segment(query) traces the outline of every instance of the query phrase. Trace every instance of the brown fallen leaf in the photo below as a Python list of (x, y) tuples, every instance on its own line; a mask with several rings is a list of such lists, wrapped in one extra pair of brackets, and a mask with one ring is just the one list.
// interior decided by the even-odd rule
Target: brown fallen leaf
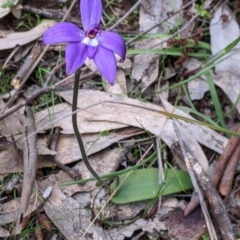
[(43, 214), (39, 214), (38, 217), (39, 221), (45, 228), (46, 229), (48, 230), (46, 231), (51, 231), (51, 222), (50, 220), (45, 213), (41, 213)]
[(206, 225), (203, 217), (201, 212), (201, 208), (199, 207), (186, 217), (185, 215), (184, 217), (184, 211), (180, 208), (176, 208), (170, 215), (167, 223), (168, 231), (168, 235), (176, 239), (183, 240), (188, 240), (190, 239), (195, 240), (200, 239), (200, 238), (203, 234), (206, 228)]

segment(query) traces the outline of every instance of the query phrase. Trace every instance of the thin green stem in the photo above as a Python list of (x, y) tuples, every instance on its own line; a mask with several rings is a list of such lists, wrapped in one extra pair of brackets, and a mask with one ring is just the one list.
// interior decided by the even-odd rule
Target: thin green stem
[(76, 110), (77, 110), (78, 91), (79, 84), (80, 70), (79, 68), (75, 73), (74, 82), (73, 94), (72, 109), (73, 114), (72, 115), (72, 123), (75, 135), (77, 139), (78, 143), (82, 156), (83, 161), (85, 165), (94, 178), (101, 184), (103, 183), (103, 181), (100, 177), (94, 170), (91, 166), (88, 159), (84, 146), (84, 145), (81, 134), (80, 133), (78, 129), (77, 118)]

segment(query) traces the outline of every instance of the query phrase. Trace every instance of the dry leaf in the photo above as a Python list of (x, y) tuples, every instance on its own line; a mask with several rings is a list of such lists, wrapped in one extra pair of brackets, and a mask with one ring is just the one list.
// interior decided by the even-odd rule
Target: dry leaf
[(10, 0), (0, 0), (0, 19), (2, 18), (10, 12), (12, 7), (18, 3), (18, 0), (8, 1)]
[[(138, 127), (148, 131), (155, 135), (160, 136), (165, 143), (171, 148), (172, 144), (177, 140), (172, 124), (172, 120), (161, 114), (157, 111), (164, 111), (164, 109), (153, 104), (142, 102), (138, 100), (131, 99), (125, 96), (107, 94), (103, 92), (86, 90), (79, 90), (78, 107), (83, 108), (96, 104), (94, 106), (79, 113), (81, 115), (83, 124), (85, 121), (85, 128), (80, 130), (84, 132), (92, 132), (92, 124), (102, 122), (104, 122), (107, 127), (108, 123), (116, 123)], [(195, 137), (197, 141), (215, 151), (221, 154), (228, 140), (224, 137), (210, 129), (206, 127), (195, 124), (184, 122), (184, 128), (188, 129), (191, 134)], [(72, 96), (71, 91), (57, 93), (60, 95), (68, 102), (72, 102)], [(189, 116), (182, 111), (176, 110), (176, 114), (182, 114), (191, 119)], [(173, 108), (169, 103), (167, 111), (172, 112)], [(102, 103), (97, 105), (97, 103)]]
[(43, 20), (39, 25), (29, 31), (23, 32), (10, 33), (5, 36), (6, 37), (0, 38), (0, 50), (9, 49), (16, 47), (18, 45), (22, 46), (37, 39), (42, 36), (42, 35), (49, 27), (53, 26), (56, 22), (52, 20)]
[[(239, 26), (235, 19), (234, 15), (227, 5), (225, 4), (218, 7), (214, 13), (213, 17), (211, 20), (210, 28), (211, 44), (211, 49), (213, 55), (224, 49), (228, 45), (238, 38), (240, 35), (240, 31)], [(224, 60), (215, 67), (216, 70), (226, 71), (237, 76), (239, 79), (240, 75), (240, 67), (239, 69), (240, 56), (239, 52), (240, 48), (240, 42), (231, 51), (223, 56)], [(222, 16), (225, 14), (228, 17), (227, 21), (224, 21)], [(224, 59), (228, 56), (231, 56), (226, 59)]]
[[(180, 9), (182, 5), (182, 1), (175, 1), (173, 5), (168, 1), (164, 0), (160, 1), (152, 0), (143, 0), (140, 9), (139, 28), (140, 33), (149, 29), (158, 23), (162, 20), (167, 18), (167, 13), (169, 12), (176, 11)], [(159, 54), (139, 54), (134, 57), (132, 73), (132, 79), (135, 79), (140, 86), (143, 92), (157, 79), (159, 72)], [(179, 26), (179, 14), (176, 14), (174, 17), (166, 21), (164, 25), (167, 29), (164, 29), (163, 25), (155, 28), (148, 33), (167, 32), (175, 26)], [(152, 49), (156, 45), (157, 45), (165, 39), (149, 39), (138, 42), (135, 46), (135, 48), (139, 49)], [(163, 45), (157, 47), (162, 49)]]
[[(143, 133), (142, 130), (132, 131), (130, 133), (126, 130), (110, 133), (106, 136), (101, 136), (101, 134), (88, 134), (83, 136), (83, 140), (86, 144), (86, 148), (88, 155), (98, 152), (106, 148), (111, 145), (117, 141), (133, 136)], [(59, 141), (56, 152), (57, 152), (56, 156), (55, 156), (58, 161), (64, 164), (70, 163), (75, 161), (81, 159), (81, 155), (77, 141), (75, 135), (61, 135)], [(14, 147), (10, 147), (10, 148), (4, 151), (0, 152), (0, 174), (12, 173), (19, 172), (23, 172), (23, 164), (21, 156), (15, 151)], [(41, 156), (41, 154), (47, 154), (47, 151), (45, 149), (42, 153), (40, 147), (38, 150), (39, 157), (38, 158), (37, 168), (49, 167), (53, 167), (53, 163), (50, 161), (48, 156)], [(49, 150), (49, 153), (52, 155), (53, 152)], [(42, 140), (43, 139), (38, 139), (38, 142)]]
[(3, 204), (2, 205), (1, 213), (0, 218), (0, 224), (2, 225), (10, 223), (16, 220), (17, 218), (18, 213), (20, 204), (20, 198), (16, 198), (16, 199), (11, 200)]
[(6, 238), (10, 237), (10, 235), (9, 231), (8, 231), (5, 229), (1, 227), (0, 228), (0, 237), (5, 239)]
[(166, 227), (165, 222), (161, 221), (156, 217), (157, 218), (147, 220), (141, 219), (140, 219), (129, 225), (111, 229), (110, 230), (106, 230), (106, 234), (111, 238), (109, 239), (123, 240), (127, 238), (130, 238), (130, 240), (132, 236), (135, 231), (140, 230), (145, 231), (151, 233), (155, 233), (155, 231), (159, 229), (164, 230), (166, 230)]
[[(200, 77), (196, 78), (188, 83), (188, 89), (191, 100), (199, 100), (203, 98), (204, 94), (208, 91), (209, 91), (209, 86), (206, 80), (205, 81), (206, 77), (203, 75)], [(184, 67), (189, 71), (196, 69), (201, 66), (201, 63), (197, 59), (189, 58), (184, 62)]]
[[(83, 232), (86, 230), (90, 223), (92, 215), (91, 212), (81, 207), (81, 206), (78, 202), (62, 193), (58, 188), (54, 187), (51, 196), (45, 204), (44, 209), (46, 213), (51, 220), (68, 240), (73, 240), (81, 238)], [(93, 224), (88, 233), (84, 239), (88, 240), (93, 239), (93, 240), (101, 238), (106, 240), (106, 236), (102, 228)]]
[(126, 76), (123, 70), (120, 69), (118, 70), (117, 71), (116, 81), (114, 85), (112, 87), (110, 84), (106, 84), (106, 92), (113, 94), (120, 94), (127, 95), (127, 91)]
[(239, 77), (236, 76), (236, 75), (229, 73), (231, 72), (217, 71), (216, 74), (212, 73), (212, 77), (214, 81), (215, 84), (222, 89), (224, 93), (225, 93), (232, 103), (232, 104), (236, 104), (236, 109), (240, 114), (240, 103), (238, 100), (239, 96), (240, 86)]
[(184, 211), (180, 208), (176, 208), (170, 215), (168, 221), (168, 232), (169, 236), (174, 238), (175, 239), (183, 240), (194, 239), (198, 239), (202, 236), (205, 231), (206, 227), (206, 224), (204, 219), (200, 208), (198, 208), (191, 213), (187, 216), (184, 216)]
[[(37, 130), (44, 130), (49, 129), (52, 127), (61, 127), (62, 130), (61, 133), (66, 134), (72, 134), (74, 133), (72, 125), (72, 109), (70, 105), (66, 103), (56, 105), (49, 109), (45, 109), (37, 113), (36, 113), (35, 117)], [(92, 118), (92, 114), (87, 111), (77, 113), (79, 130), (82, 133), (94, 133), (112, 130), (126, 127), (128, 125), (118, 123), (102, 121), (90, 123), (84, 119)], [(72, 95), (72, 90), (68, 91), (58, 94), (71, 101)], [(86, 107), (86, 103), (81, 105), (83, 106), (79, 105), (79, 109), (80, 108)]]

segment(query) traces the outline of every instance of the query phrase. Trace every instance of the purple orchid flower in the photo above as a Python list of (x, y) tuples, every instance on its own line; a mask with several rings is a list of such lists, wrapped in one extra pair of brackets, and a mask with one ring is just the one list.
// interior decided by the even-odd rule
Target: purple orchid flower
[(101, 73), (112, 86), (114, 84), (116, 77), (116, 70), (117, 68), (114, 53), (118, 54), (121, 58), (121, 62), (125, 60), (126, 52), (126, 46), (122, 37), (117, 33), (109, 31), (102, 31), (99, 25), (102, 14), (102, 0), (81, 0), (80, 10), (84, 32), (75, 25), (67, 22), (59, 23), (47, 30), (43, 35), (43, 44), (53, 44), (66, 42), (67, 44), (65, 52), (66, 64), (66, 72), (68, 76), (73, 73), (84, 64), (86, 58), (92, 59)]

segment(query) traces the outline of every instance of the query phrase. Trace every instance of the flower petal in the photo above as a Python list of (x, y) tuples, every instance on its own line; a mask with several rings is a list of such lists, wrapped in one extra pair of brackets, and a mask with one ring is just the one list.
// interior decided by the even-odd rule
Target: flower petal
[(98, 48), (99, 47), (87, 46), (86, 47), (86, 54), (89, 59), (93, 59), (94, 55), (95, 55)]
[(96, 65), (99, 70), (109, 83), (111, 85), (113, 85), (115, 81), (116, 77), (116, 60), (114, 54), (110, 51), (100, 46), (98, 46), (98, 49), (93, 59)]
[(79, 68), (82, 66), (85, 61), (87, 57), (85, 51), (86, 45), (81, 43), (69, 43), (66, 48), (65, 54), (66, 62), (66, 71), (67, 75), (71, 75), (73, 73)]
[(59, 23), (50, 28), (44, 32), (43, 37), (43, 43), (46, 44), (50, 44), (66, 42), (78, 42), (82, 40), (84, 36), (84, 32), (81, 30), (75, 25), (71, 23), (65, 22), (61, 23)]
[(116, 53), (121, 57), (122, 61), (124, 61), (126, 56), (126, 47), (125, 43), (123, 39), (118, 33), (107, 31), (102, 31), (99, 38), (99, 45), (107, 49)]
[(91, 25), (95, 24), (99, 24), (101, 19), (102, 13), (102, 0), (81, 0), (80, 6), (80, 10), (82, 21), (83, 27), (86, 32)]

